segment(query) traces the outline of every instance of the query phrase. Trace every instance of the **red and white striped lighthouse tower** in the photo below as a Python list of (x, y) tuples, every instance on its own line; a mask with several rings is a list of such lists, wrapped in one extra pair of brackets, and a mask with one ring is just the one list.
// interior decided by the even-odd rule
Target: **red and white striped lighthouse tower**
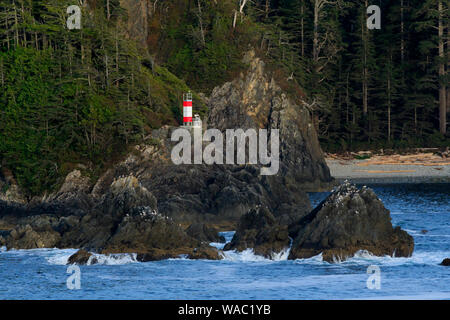
[(187, 93), (183, 94), (183, 125), (186, 126), (192, 126), (193, 117), (192, 114), (192, 94), (190, 91)]

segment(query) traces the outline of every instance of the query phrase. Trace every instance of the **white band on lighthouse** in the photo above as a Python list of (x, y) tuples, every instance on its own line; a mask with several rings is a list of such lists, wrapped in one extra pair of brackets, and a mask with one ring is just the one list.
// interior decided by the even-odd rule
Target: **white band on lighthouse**
[(183, 95), (183, 123), (186, 125), (192, 125), (193, 118), (192, 109), (193, 104), (192, 103), (192, 94), (189, 92)]
[(192, 123), (192, 100), (184, 100), (183, 103), (183, 122), (186, 123)]
[(192, 121), (192, 107), (184, 107), (183, 110), (183, 117), (186, 118), (191, 118)]

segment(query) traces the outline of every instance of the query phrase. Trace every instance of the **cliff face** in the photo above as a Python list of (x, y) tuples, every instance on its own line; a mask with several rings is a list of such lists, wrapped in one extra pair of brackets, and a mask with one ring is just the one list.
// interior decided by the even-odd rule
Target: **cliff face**
[(120, 0), (120, 4), (122, 8), (126, 9), (128, 13), (127, 32), (129, 37), (139, 42), (141, 45), (146, 46), (149, 34), (149, 18), (153, 10), (153, 1), (147, 0)]
[(327, 187), (332, 180), (329, 170), (326, 164), (310, 114), (306, 108), (296, 105), (265, 72), (265, 63), (255, 56), (254, 52), (250, 50), (245, 56), (243, 62), (249, 65), (248, 72), (231, 82), (227, 83), (220, 87), (215, 88), (208, 102), (209, 108), (208, 126), (222, 130), (236, 128), (246, 129), (250, 128), (279, 129), (280, 141), (280, 175), (284, 180), (286, 186), (292, 185), (299, 186), (304, 190), (312, 190), (316, 191), (322, 187)]

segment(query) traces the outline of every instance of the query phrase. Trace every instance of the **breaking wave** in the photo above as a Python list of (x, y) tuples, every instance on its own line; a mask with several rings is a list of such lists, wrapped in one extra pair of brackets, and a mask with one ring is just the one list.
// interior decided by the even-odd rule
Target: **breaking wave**
[[(136, 258), (138, 256), (135, 254), (109, 254), (111, 255), (95, 254), (95, 253), (88, 259), (87, 265), (121, 265), (138, 262)], [(78, 251), (74, 249), (67, 249), (65, 250), (61, 250), (53, 251), (51, 255), (46, 258), (47, 262), (54, 265), (67, 265), (69, 257)]]

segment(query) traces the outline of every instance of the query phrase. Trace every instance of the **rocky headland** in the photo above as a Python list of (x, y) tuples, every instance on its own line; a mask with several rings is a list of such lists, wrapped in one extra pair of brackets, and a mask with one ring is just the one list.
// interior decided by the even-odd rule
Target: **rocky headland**
[(378, 255), (409, 256), (414, 248), (412, 238), (398, 228), (392, 228), (389, 213), (370, 189), (359, 190), (346, 184), (332, 193), (329, 198), (312, 211), (306, 192), (329, 189), (334, 183), (327, 166), (308, 110), (292, 101), (265, 70), (264, 62), (249, 51), (243, 62), (248, 65), (248, 71), (233, 81), (216, 88), (205, 101), (208, 107), (208, 117), (204, 121), (208, 128), (225, 129), (278, 129), (280, 138), (280, 171), (274, 176), (261, 176), (259, 165), (174, 165), (170, 159), (172, 126), (153, 131), (145, 144), (138, 145), (125, 159), (109, 169), (96, 181), (92, 182), (81, 167), (68, 174), (60, 189), (52, 194), (25, 200), (13, 179), (3, 167), (0, 179), (0, 190), (8, 189), (0, 193), (0, 245), (10, 249), (57, 248), (77, 248), (82, 250), (69, 259), (69, 263), (87, 263), (92, 253), (110, 254), (121, 253), (135, 253), (139, 261), (158, 260), (183, 256), (193, 259), (221, 259), (221, 253), (208, 243), (225, 241), (218, 234), (219, 226), (227, 226), (237, 231), (233, 239), (224, 249), (241, 251), (250, 248), (258, 254), (268, 257), (292, 246), (289, 259), (304, 258), (323, 253), (324, 259), (330, 261), (335, 257), (344, 258), (353, 254), (358, 250), (366, 250)]

